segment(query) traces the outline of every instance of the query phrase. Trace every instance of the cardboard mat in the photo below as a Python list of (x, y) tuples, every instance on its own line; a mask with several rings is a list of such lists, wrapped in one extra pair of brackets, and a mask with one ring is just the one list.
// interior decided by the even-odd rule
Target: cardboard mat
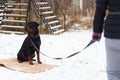
[(36, 62), (34, 62), (34, 65), (31, 65), (27, 62), (19, 63), (16, 58), (11, 58), (9, 59), (0, 59), (0, 66), (7, 68), (12, 70), (17, 71), (28, 73), (37, 73), (51, 69), (57, 66), (54, 65), (46, 64), (39, 64)]

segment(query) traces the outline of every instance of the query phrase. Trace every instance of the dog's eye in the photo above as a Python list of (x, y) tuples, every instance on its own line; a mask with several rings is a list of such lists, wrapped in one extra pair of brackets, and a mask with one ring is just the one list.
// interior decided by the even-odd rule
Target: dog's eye
[(34, 34), (34, 32), (32, 31), (29, 33)]
[(30, 34), (34, 34), (34, 31), (32, 30), (29, 31)]

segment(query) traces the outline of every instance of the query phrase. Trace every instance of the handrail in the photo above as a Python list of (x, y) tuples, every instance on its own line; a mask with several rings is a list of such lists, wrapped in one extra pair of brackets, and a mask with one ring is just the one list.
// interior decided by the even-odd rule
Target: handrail
[[(66, 17), (60, 6), (57, 1), (58, 0), (54, 0), (56, 5), (57, 5), (58, 9), (60, 9), (60, 11), (62, 14), (64, 18), (64, 28), (66, 31)], [(46, 0), (40, 0), (43, 1), (48, 1)]]
[[(39, 14), (38, 15), (43, 22), (44, 24), (45, 22), (45, 24), (49, 30), (53, 33), (53, 32), (50, 27), (48, 23), (45, 19), (45, 17), (44, 19), (42, 13), (34, 0), (31, 0), (36, 10), (35, 9), (37, 15), (37, 11)], [(43, 0), (41, 1), (45, 1), (47, 0)]]
[(0, 8), (3, 8), (1, 7), (6, 5), (4, 4), (8, 1), (7, 0), (3, 0), (1, 1), (0, 2)]

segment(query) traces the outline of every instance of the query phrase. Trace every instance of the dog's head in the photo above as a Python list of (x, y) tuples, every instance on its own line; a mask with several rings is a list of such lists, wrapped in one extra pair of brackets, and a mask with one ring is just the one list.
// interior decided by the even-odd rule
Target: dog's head
[(29, 22), (28, 22), (26, 26), (26, 31), (29, 33), (27, 34), (31, 36), (32, 37), (36, 37), (39, 33), (39, 29), (38, 31), (39, 24), (36, 22), (31, 22), (33, 21)]

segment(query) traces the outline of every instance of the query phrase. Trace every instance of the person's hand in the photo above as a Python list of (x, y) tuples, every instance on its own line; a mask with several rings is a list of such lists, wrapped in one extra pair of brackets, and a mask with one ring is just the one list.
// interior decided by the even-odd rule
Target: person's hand
[(99, 33), (93, 32), (92, 39), (94, 41), (100, 41), (101, 39), (101, 33)]

